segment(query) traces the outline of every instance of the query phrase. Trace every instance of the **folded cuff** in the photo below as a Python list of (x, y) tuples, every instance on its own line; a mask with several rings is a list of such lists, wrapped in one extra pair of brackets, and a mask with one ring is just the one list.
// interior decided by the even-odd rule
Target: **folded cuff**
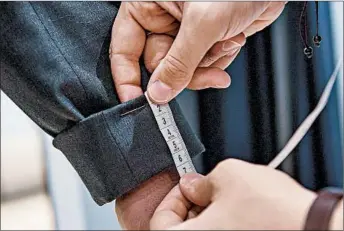
[[(144, 95), (134, 100), (128, 102), (100, 112), (85, 119), (72, 128), (58, 135), (53, 142), (54, 146), (63, 152), (80, 176), (97, 204), (102, 205), (113, 200), (139, 185), (139, 184), (174, 164), (172, 156), (166, 143), (161, 134), (150, 107)], [(175, 121), (185, 142), (191, 158), (204, 151), (204, 147), (193, 132), (183, 116), (177, 103), (174, 100), (169, 103), (174, 116)]]

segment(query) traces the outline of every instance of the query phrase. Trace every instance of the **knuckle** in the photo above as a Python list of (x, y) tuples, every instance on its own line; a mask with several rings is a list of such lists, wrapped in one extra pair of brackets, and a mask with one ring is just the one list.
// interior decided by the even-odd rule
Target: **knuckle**
[(188, 72), (188, 68), (186, 64), (177, 58), (171, 55), (169, 55), (165, 58), (164, 63), (165, 61), (165, 73), (167, 77), (173, 81), (173, 83), (178, 85), (181, 84), (186, 84), (185, 82), (187, 79), (189, 74)]
[(229, 166), (230, 164), (229, 165), (228, 160), (223, 160), (225, 161), (221, 161), (216, 167), (217, 170), (218, 168), (218, 171), (228, 171), (228, 170), (227, 168), (231, 166)]
[(131, 2), (130, 5), (130, 12), (139, 23), (147, 30), (151, 31), (158, 32), (160, 28), (159, 23), (156, 23), (156, 18), (160, 16), (165, 12), (159, 5), (154, 2)]
[(215, 186), (215, 190), (220, 191), (224, 190), (221, 185), (225, 184), (227, 185), (231, 185), (232, 189), (236, 188), (240, 188), (241, 182), (240, 178), (238, 174), (240, 174), (238, 163), (240, 162), (239, 160), (231, 159), (226, 159), (228, 160), (221, 161), (209, 175), (211, 180), (216, 187)]
[(206, 67), (210, 65), (216, 61), (216, 60), (215, 56), (209, 53), (210, 54), (206, 54), (203, 58), (200, 64), (201, 67)]
[(210, 179), (213, 180), (219, 179), (220, 176), (224, 174), (223, 171), (225, 170), (223, 161), (219, 163), (216, 166), (209, 175)]
[(212, 187), (213, 191), (215, 188), (215, 191), (218, 187), (217, 184), (218, 186), (219, 182), (221, 182), (219, 177), (214, 176), (216, 175), (210, 174), (205, 177), (207, 177), (206, 179), (208, 183), (209, 186)]
[(208, 52), (207, 54), (210, 56), (217, 56), (222, 53), (223, 53), (223, 43), (224, 45), (225, 41), (219, 41), (221, 42), (216, 42)]
[(237, 169), (240, 162), (239, 160), (233, 159), (227, 159), (222, 161), (216, 166), (215, 170), (216, 169), (221, 172), (227, 172), (225, 173), (230, 174), (236, 171), (235, 169)]
[(153, 72), (159, 64), (161, 62), (159, 61), (145, 61), (145, 65), (147, 70), (151, 73), (153, 73)]
[(240, 166), (241, 161), (236, 159), (231, 158), (229, 159), (228, 159), (224, 161), (223, 162), (224, 167), (230, 169), (237, 168), (238, 166), (239, 164)]

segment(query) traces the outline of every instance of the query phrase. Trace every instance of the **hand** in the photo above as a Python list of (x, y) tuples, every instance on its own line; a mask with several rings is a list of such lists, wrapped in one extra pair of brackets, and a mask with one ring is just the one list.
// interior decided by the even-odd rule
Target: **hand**
[(154, 176), (123, 196), (116, 199), (116, 204), (115, 208), (118, 220), (120, 224), (123, 229), (132, 230), (145, 230), (149, 229), (149, 222), (156, 208), (160, 203), (168, 192), (178, 183), (179, 177), (177, 172), (174, 167), (173, 167)]
[[(313, 192), (307, 190), (300, 185), (287, 175), (282, 172), (263, 166), (255, 165), (232, 159), (221, 162), (208, 176), (203, 176), (196, 174), (189, 174), (184, 176), (180, 181), (180, 190), (175, 189), (178, 196), (168, 194), (157, 209), (151, 221), (151, 229), (164, 229), (169, 228), (175, 230), (180, 230), (191, 229), (195, 230), (204, 229), (210, 230), (214, 229), (239, 230), (280, 230), (284, 229), (291, 230), (301, 230), (309, 209), (316, 196)], [(197, 217), (183, 222), (187, 216), (188, 209), (191, 203), (201, 206), (208, 206)], [(181, 198), (178, 207), (172, 207), (172, 200), (176, 198)]]
[[(133, 17), (139, 18), (140, 22), (152, 29), (152, 31), (170, 33), (179, 26), (169, 14), (161, 14), (160, 7), (154, 7), (155, 3), (137, 2), (122, 2), (120, 10), (116, 18), (113, 28), (110, 49), (111, 68), (114, 79), (117, 92), (121, 102), (125, 102), (135, 98), (141, 95), (142, 91), (140, 86), (141, 78), (139, 63), (139, 59), (145, 45), (146, 35), (141, 25), (136, 22)], [(124, 229), (135, 230), (145, 230), (149, 228), (149, 222), (156, 208), (165, 196), (178, 181), (180, 177), (174, 168), (162, 172), (151, 178), (137, 187), (116, 200), (115, 210), (120, 224)], [(170, 37), (166, 35), (157, 41), (153, 35), (146, 39), (151, 48), (145, 50), (146, 62), (149, 64), (153, 63), (160, 54), (158, 48), (162, 48), (163, 51), (167, 49), (165, 44), (168, 44)], [(152, 65), (147, 65), (149, 70), (152, 70)], [(152, 22), (151, 18), (155, 19)]]
[[(239, 52), (241, 47), (245, 42), (245, 37), (263, 29), (274, 21), (284, 8), (284, 2), (176, 2), (124, 2), (121, 6), (113, 27), (110, 56), (112, 72), (116, 88), (121, 101), (126, 101), (142, 94), (140, 72), (138, 61), (143, 52), (147, 68), (152, 71), (156, 68), (149, 83), (148, 93), (152, 101), (159, 103), (168, 102), (186, 87), (193, 89), (202, 89), (210, 87), (221, 88), (229, 87), (230, 79), (227, 73), (223, 71), (233, 60)], [(152, 33), (147, 37), (145, 30)]]

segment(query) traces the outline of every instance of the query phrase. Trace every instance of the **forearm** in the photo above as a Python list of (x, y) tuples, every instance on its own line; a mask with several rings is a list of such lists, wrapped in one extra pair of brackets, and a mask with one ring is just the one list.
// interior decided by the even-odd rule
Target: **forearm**
[(178, 183), (179, 177), (177, 172), (174, 167), (172, 167), (154, 176), (137, 187), (116, 200), (116, 208), (115, 208), (118, 219), (123, 229), (138, 230), (145, 230), (149, 229), (149, 222), (156, 208), (171, 189)]
[[(73, 2), (14, 2), (1, 4), (0, 11), (0, 20), (2, 28), (0, 46), (1, 88), (29, 117), (54, 138), (53, 145), (62, 152), (78, 173), (96, 202), (100, 205), (110, 202), (135, 188), (173, 164), (173, 159), (158, 126), (146, 99), (143, 95), (129, 102), (119, 103), (112, 79), (110, 67), (109, 50), (111, 28), (117, 9), (111, 4), (96, 2), (87, 3)], [(187, 123), (177, 103), (173, 101), (170, 106), (175, 118), (176, 123), (185, 142), (191, 157), (203, 152), (204, 148)], [(142, 82), (148, 82), (149, 76), (142, 64), (141, 73)], [(163, 182), (168, 181), (165, 175)]]

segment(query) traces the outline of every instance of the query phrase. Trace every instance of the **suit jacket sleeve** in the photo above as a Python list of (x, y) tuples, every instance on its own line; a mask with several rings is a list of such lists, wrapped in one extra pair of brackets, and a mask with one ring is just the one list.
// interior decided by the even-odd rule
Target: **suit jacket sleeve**
[[(118, 101), (112, 80), (108, 55), (111, 28), (118, 9), (116, 4), (104, 2), (1, 2), (0, 12), (1, 26), (0, 37), (1, 89), (34, 121), (46, 132), (54, 137), (53, 145), (62, 151), (81, 177), (96, 202), (101, 205), (110, 201), (136, 187), (144, 181), (173, 164), (173, 160), (144, 96), (122, 104)], [(172, 101), (170, 105), (178, 127), (192, 157), (203, 152), (204, 148), (185, 120), (176, 102)], [(142, 67), (143, 89), (149, 78), (146, 70)]]

